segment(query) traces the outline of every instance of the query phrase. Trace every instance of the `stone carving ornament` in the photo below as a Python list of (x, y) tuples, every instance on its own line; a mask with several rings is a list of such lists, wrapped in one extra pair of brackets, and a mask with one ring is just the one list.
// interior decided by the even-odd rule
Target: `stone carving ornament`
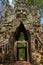
[(3, 40), (3, 37), (0, 33), (0, 42), (4, 41)]

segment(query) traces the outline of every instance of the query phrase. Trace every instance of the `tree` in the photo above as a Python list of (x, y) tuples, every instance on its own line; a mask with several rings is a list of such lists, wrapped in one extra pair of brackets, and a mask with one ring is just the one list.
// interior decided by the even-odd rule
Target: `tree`
[(8, 5), (9, 4), (9, 0), (4, 0), (2, 1), (3, 5)]
[[(36, 5), (40, 8), (43, 7), (43, 0), (27, 0), (25, 1), (29, 4), (27, 5)], [(16, 3), (17, 5), (16, 1), (18, 0), (12, 0), (13, 4), (15, 4)]]
[(31, 5), (36, 5), (40, 8), (43, 7), (43, 0), (27, 0), (28, 4)]

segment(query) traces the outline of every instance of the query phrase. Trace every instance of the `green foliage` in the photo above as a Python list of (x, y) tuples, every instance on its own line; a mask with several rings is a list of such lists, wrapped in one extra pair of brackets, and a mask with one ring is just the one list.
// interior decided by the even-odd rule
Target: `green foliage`
[[(40, 8), (43, 7), (43, 0), (26, 0), (27, 4), (30, 5), (36, 5)], [(16, 0), (13, 0), (12, 2), (14, 5), (17, 4)]]
[(26, 44), (24, 43), (18, 43), (17, 46), (19, 49), (18, 48), (19, 52), (18, 50), (19, 54), (19, 60), (25, 60), (25, 52)]
[(9, 3), (9, 1), (7, 0), (6, 1), (4, 0), (2, 2), (3, 5), (8, 5)]
[(12, 0), (12, 2), (14, 5), (17, 4), (16, 0)]
[(26, 44), (24, 43), (19, 43), (18, 42), (17, 47), (26, 47)]
[(28, 5), (33, 5), (34, 3), (34, 1), (32, 0), (27, 0)]
[[(40, 8), (43, 7), (43, 0), (27, 0), (25, 1), (29, 4), (27, 5), (36, 5)], [(17, 4), (16, 0), (13, 0), (13, 4)]]
[(25, 60), (25, 49), (21, 48), (23, 49), (19, 49), (19, 60)]
[(24, 34), (21, 32), (19, 39), (19, 40), (23, 41), (21, 40), (25, 40)]
[(37, 5), (39, 8), (43, 6), (43, 0), (27, 0), (27, 3), (30, 5)]

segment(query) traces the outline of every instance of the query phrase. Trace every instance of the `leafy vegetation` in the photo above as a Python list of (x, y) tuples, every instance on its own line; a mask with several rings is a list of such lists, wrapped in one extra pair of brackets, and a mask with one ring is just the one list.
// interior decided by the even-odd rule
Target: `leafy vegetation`
[[(23, 48), (27, 46), (26, 45), (25, 43), (18, 43), (17, 46), (19, 49), (19, 60), (25, 60), (25, 48)], [(21, 41), (25, 40), (24, 33), (22, 31), (19, 38), (19, 41)]]
[(24, 34), (21, 32), (19, 39), (20, 40), (22, 41), (25, 40)]
[[(27, 5), (36, 5), (40, 8), (41, 7), (43, 7), (43, 0), (27, 0), (25, 1), (29, 4)], [(9, 3), (9, 0), (5, 0), (7, 1), (3, 0), (3, 4), (6, 5)], [(15, 4), (16, 2), (16, 0), (12, 0), (12, 3)]]
[(4, 5), (8, 5), (9, 4), (9, 0), (3, 0), (2, 3)]
[[(36, 5), (40, 8), (43, 7), (43, 0), (27, 0), (25, 1), (29, 4), (27, 5)], [(13, 0), (13, 4), (15, 4), (16, 0)]]
[(25, 60), (25, 50), (26, 49), (23, 48), (19, 49), (19, 60)]
[(36, 5), (40, 8), (41, 7), (43, 7), (43, 0), (27, 0), (27, 3), (30, 5)]

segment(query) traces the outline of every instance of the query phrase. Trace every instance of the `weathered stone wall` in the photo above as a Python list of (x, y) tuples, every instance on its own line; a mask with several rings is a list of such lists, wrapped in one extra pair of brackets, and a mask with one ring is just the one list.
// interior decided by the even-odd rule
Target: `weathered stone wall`
[[(11, 44), (13, 39), (13, 32), (14, 34), (16, 30), (20, 25), (22, 21), (23, 26), (24, 24), (25, 29), (29, 31), (31, 38), (31, 42), (30, 40), (31, 44), (31, 47), (32, 59), (38, 63), (40, 63), (40, 59), (38, 62), (39, 56), (37, 59), (38, 54), (39, 55), (41, 59), (41, 55), (39, 51), (38, 53), (37, 50), (35, 48), (35, 39), (37, 39), (36, 35), (37, 36), (38, 33), (38, 38), (40, 38), (41, 43), (43, 43), (43, 25), (40, 24), (40, 17), (39, 8), (38, 10), (37, 6), (27, 6), (27, 3), (23, 2), (21, 3), (20, 1), (17, 5), (16, 4), (14, 9), (13, 9), (8, 5), (4, 11), (2, 15), (2, 21), (0, 25), (0, 46), (4, 47), (2, 46), (7, 44), (8, 45), (9, 45), (11, 50), (9, 51), (12, 53), (11, 56), (13, 53), (12, 49), (13, 51), (13, 44)], [(38, 44), (40, 44), (39, 40), (37, 43)], [(15, 39), (14, 38), (14, 40), (15, 40)], [(43, 53), (43, 50), (42, 51)], [(4, 54), (5, 56), (5, 53)], [(11, 59), (11, 61), (12, 61), (12, 60)], [(42, 44), (42, 45), (43, 45), (43, 44)]]

